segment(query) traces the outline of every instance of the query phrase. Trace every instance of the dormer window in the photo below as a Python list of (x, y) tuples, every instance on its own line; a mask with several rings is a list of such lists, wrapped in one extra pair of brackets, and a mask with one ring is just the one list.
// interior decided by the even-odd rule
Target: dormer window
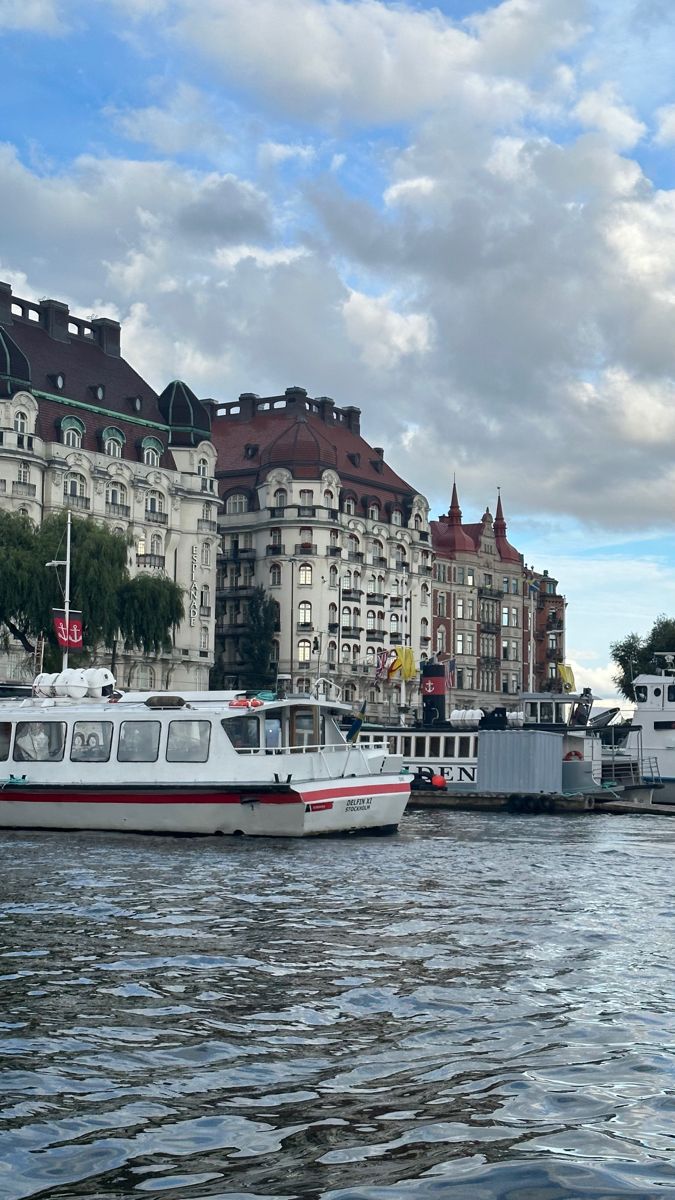
[(140, 413), (142, 406), (142, 400), (140, 396), (133, 396), (128, 398), (128, 403), (133, 412)]
[(198, 462), (197, 471), (198, 475), (202, 478), (206, 478), (208, 475), (208, 460), (205, 458), (200, 458)]
[(26, 412), (22, 410), (17, 410), (15, 414), (13, 423), (15, 432), (21, 434), (25, 434), (28, 429), (28, 417)]
[(391, 525), (402, 526), (402, 512), (398, 509), (393, 509), (391, 516)]
[(354, 515), (355, 511), (355, 503), (353, 498), (346, 498), (343, 505), (343, 510), (345, 514), (350, 515)]
[(61, 422), (61, 426), (62, 442), (66, 447), (78, 449), (82, 447), (82, 441), (85, 430), (84, 424), (80, 419), (73, 417), (64, 417)]
[(153, 437), (145, 437), (141, 444), (142, 458), (144, 465), (155, 467), (159, 466), (164, 447), (160, 441)]
[(103, 401), (105, 397), (105, 389), (104, 385), (100, 384), (96, 384), (94, 385), (90, 385), (90, 391), (95, 399), (99, 402)]
[(120, 430), (114, 427), (107, 427), (102, 431), (101, 438), (104, 453), (109, 457), (114, 458), (121, 458), (124, 444), (126, 439), (124, 433)]
[(370, 504), (368, 508), (368, 518), (375, 521), (379, 519), (379, 506), (376, 504)]

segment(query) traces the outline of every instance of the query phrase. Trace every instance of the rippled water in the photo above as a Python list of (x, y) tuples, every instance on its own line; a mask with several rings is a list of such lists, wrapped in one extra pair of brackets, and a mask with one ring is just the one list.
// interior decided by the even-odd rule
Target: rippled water
[(318, 841), (181, 840), (100, 835), (0, 834), (0, 1197), (83, 1197), (302, 1197), (551, 1200), (576, 1197), (675, 1197), (675, 1008), (673, 863), (675, 822), (653, 818), (522, 816), (408, 813), (397, 838)]

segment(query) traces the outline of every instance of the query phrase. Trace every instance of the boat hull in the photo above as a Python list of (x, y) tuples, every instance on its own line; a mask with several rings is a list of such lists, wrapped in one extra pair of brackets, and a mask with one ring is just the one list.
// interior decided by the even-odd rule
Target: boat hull
[(409, 799), (409, 781), (397, 776), (388, 778), (381, 776), (361, 777), (272, 786), (262, 783), (258, 786), (161, 786), (62, 787), (7, 781), (0, 792), (0, 827), (51, 830), (87, 830), (198, 835), (302, 836), (376, 830), (395, 831)]

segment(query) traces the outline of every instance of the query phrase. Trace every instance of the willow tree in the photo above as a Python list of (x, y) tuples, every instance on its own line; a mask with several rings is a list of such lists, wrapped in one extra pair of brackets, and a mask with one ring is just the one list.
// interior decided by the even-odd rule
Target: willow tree
[[(90, 657), (100, 646), (113, 647), (119, 635), (129, 647), (138, 647), (149, 653), (156, 653), (170, 645), (172, 627), (184, 617), (181, 588), (166, 577), (130, 576), (128, 566), (130, 539), (90, 519), (73, 518), (71, 528), (71, 608), (83, 612), (83, 654)], [(63, 608), (63, 568), (46, 567), (47, 562), (66, 560), (66, 513), (48, 516), (37, 529), (26, 516), (0, 512), (0, 622), (28, 653), (33, 653), (37, 636), (43, 633), (55, 652), (57, 645), (52, 622), (52, 607)]]
[(633, 681), (637, 675), (657, 669), (661, 661), (654, 656), (660, 653), (675, 653), (675, 620), (663, 614), (658, 616), (651, 630), (646, 636), (642, 637), (636, 633), (630, 633), (623, 639), (610, 645), (610, 653), (619, 670), (613, 678), (621, 693), (630, 700), (634, 700)]
[(240, 669), (240, 674), (246, 685), (251, 688), (264, 687), (274, 682), (275, 670), (272, 657), (274, 634), (278, 626), (278, 607), (276, 602), (267, 596), (262, 586), (256, 586), (253, 591), (247, 605), (246, 635), (242, 639), (240, 650), (244, 665)]

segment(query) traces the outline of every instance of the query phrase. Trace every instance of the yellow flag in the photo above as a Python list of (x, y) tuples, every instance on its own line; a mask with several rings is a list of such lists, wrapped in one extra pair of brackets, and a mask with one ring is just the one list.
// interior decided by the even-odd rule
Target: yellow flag
[(562, 663), (558, 663), (558, 673), (563, 685), (564, 692), (574, 692), (575, 688), (575, 681), (572, 669), (567, 665)]
[(416, 677), (417, 673), (417, 669), (414, 657), (414, 652), (412, 647), (403, 647), (403, 659), (402, 676), (404, 680), (410, 680)]
[(396, 673), (402, 670), (404, 659), (404, 647), (398, 646), (393, 648), (395, 656), (392, 661), (388, 669), (387, 674), (388, 679), (392, 678)]

